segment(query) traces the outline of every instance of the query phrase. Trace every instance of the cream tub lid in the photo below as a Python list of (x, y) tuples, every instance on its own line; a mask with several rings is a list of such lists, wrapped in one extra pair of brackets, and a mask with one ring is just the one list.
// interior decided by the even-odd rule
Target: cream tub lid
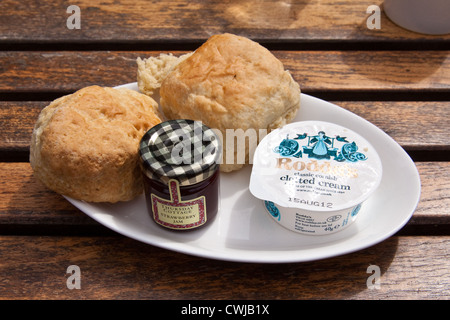
[(263, 138), (256, 149), (254, 154), (252, 171), (250, 181), (250, 192), (256, 197), (263, 200), (271, 201), (283, 207), (296, 208), (319, 211), (333, 211), (352, 207), (366, 200), (376, 189), (380, 184), (382, 173), (381, 161), (375, 149), (360, 135), (346, 128), (332, 123), (317, 121), (306, 121), (292, 123), (273, 131)]

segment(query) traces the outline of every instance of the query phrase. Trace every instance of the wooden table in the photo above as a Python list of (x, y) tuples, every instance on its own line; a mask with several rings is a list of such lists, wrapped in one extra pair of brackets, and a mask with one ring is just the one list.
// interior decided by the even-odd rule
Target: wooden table
[[(382, 7), (382, 1), (343, 0), (279, 1), (146, 1), (142, 0), (112, 1), (29, 1), (7, 0), (0, 5), (0, 299), (280, 299), (285, 300), (316, 299), (450, 299), (450, 247), (450, 157), (450, 36), (428, 36), (407, 31), (394, 24), (381, 12), (381, 29), (368, 29), (366, 22), (370, 15), (365, 11), (370, 4)], [(28, 161), (31, 132), (40, 110), (55, 98), (89, 85), (113, 86), (136, 81), (136, 58), (153, 56), (169, 51), (176, 55), (195, 49), (212, 34), (230, 32), (256, 40), (271, 50), (292, 73), (305, 93), (333, 102), (365, 118), (386, 132), (410, 154), (420, 173), (422, 189), (419, 205), (407, 225), (392, 237), (364, 250), (328, 259), (302, 263), (270, 264), (227, 262), (201, 258), (166, 250), (124, 237), (99, 224), (74, 207), (61, 196), (48, 190), (34, 178)], [(69, 265), (78, 265), (81, 271), (81, 288), (70, 290), (67, 285)], [(70, 3), (80, 7), (80, 29), (68, 29), (66, 22), (72, 13), (65, 12)], [(369, 265), (379, 265), (381, 275), (379, 289), (371, 289), (367, 284)]]

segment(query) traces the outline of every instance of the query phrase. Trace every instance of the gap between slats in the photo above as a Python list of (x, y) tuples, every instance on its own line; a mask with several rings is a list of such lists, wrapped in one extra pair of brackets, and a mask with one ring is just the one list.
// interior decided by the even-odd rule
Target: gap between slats
[[(366, 90), (349, 90), (343, 91), (321, 90), (311, 90), (305, 89), (301, 92), (327, 101), (413, 101), (449, 101), (450, 89), (435, 90), (435, 89), (415, 91), (401, 90)], [(65, 95), (72, 94), (75, 90), (35, 91), (4, 91), (0, 90), (0, 101), (51, 101)]]
[[(201, 39), (186, 41), (165, 40), (121, 41), (95, 41), (91, 42), (87, 41), (74, 42), (60, 41), (0, 41), (1, 51), (71, 51), (75, 50), (80, 51), (178, 51), (189, 50), (193, 51), (203, 44), (207, 39)], [(425, 51), (450, 50), (450, 41), (446, 41), (431, 39), (426, 39), (419, 41), (400, 40), (394, 41), (385, 41), (369, 40), (365, 41), (317, 40), (284, 40), (280, 41), (260, 39), (252, 39), (260, 44), (270, 50), (303, 51), (352, 51), (356, 50), (361, 51), (403, 51), (418, 50)]]

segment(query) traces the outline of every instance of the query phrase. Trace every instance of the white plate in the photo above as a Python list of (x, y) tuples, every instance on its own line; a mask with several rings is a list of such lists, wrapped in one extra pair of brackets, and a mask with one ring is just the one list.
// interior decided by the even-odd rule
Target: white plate
[[(302, 235), (287, 230), (273, 221), (264, 209), (262, 202), (251, 195), (248, 188), (250, 173), (249, 167), (237, 172), (221, 175), (221, 199), (219, 212), (215, 220), (205, 228), (187, 233), (180, 233), (169, 231), (157, 226), (148, 215), (143, 195), (131, 201), (117, 204), (98, 204), (79, 201), (65, 197), (74, 205), (89, 216), (103, 225), (123, 235), (145, 243), (170, 250), (207, 258), (232, 261), (264, 263), (281, 263), (311, 261), (345, 254), (369, 247), (386, 239), (403, 227), (411, 217), (418, 203), (420, 196), (420, 180), (418, 172), (413, 162), (404, 150), (391, 138), (381, 130), (362, 118), (338, 106), (302, 93), (301, 107), (295, 121), (306, 120), (319, 120), (333, 122), (359, 133), (375, 147), (381, 158), (383, 167), (383, 177), (379, 188), (364, 204), (355, 223), (340, 232), (331, 235), (317, 236)], [(123, 86), (131, 89), (138, 90), (135, 82)]]

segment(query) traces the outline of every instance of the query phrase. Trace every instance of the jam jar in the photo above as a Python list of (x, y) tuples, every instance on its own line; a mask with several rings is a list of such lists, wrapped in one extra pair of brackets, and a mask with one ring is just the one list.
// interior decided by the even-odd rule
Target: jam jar
[(219, 186), (221, 153), (222, 149), (220, 140), (214, 131), (199, 121), (181, 119), (165, 121), (148, 130), (140, 142), (139, 149), (147, 209), (151, 217), (159, 226), (173, 230), (186, 231), (203, 227), (212, 221), (217, 214), (219, 205)]

